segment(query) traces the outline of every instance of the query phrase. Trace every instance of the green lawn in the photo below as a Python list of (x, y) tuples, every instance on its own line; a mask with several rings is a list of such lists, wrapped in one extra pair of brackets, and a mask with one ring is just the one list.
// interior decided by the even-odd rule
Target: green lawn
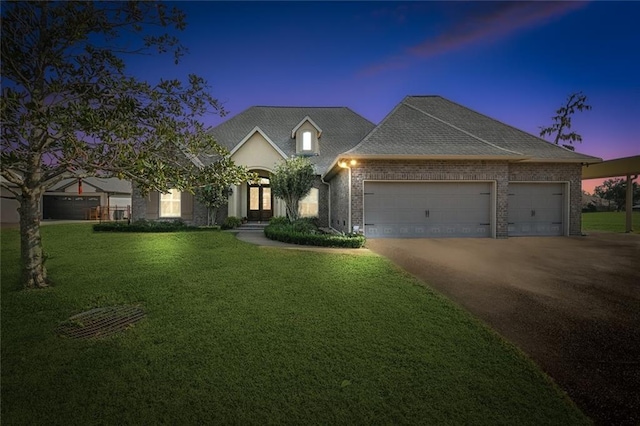
[[(596, 231), (619, 232), (625, 232), (626, 222), (626, 212), (591, 212), (591, 213), (582, 213), (582, 227), (583, 231)], [(633, 233), (640, 233), (640, 212), (632, 212), (632, 217)]]
[[(230, 233), (216, 232), (161, 234), (94, 234), (88, 225), (50, 225), (42, 229), (50, 276), (56, 287), (35, 291), (17, 291), (18, 261), (18, 230), (2, 230), (2, 425), (149, 424), (514, 424), (584, 424), (588, 419), (523, 355), (463, 311), (378, 256), (325, 253), (257, 247), (238, 241)], [(57, 337), (53, 330), (70, 316), (95, 307), (124, 304), (141, 305), (149, 316), (121, 335), (90, 341)]]

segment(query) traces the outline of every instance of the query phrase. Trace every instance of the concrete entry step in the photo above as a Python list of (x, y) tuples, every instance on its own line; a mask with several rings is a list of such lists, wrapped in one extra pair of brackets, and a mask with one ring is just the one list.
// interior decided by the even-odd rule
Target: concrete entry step
[(242, 224), (237, 228), (236, 229), (240, 231), (264, 231), (264, 228), (270, 223), (266, 222), (247, 222)]

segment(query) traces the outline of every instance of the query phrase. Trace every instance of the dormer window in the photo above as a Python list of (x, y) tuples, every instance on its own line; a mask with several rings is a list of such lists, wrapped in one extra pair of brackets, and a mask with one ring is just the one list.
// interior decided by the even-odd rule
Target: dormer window
[(322, 134), (322, 130), (309, 116), (305, 116), (292, 130), (291, 137), (295, 142), (296, 150), (296, 155), (303, 156), (310, 156), (319, 155), (320, 151), (319, 140)]
[(311, 151), (312, 149), (312, 135), (310, 131), (304, 131), (302, 135), (303, 136), (303, 140), (302, 147), (303, 151)]

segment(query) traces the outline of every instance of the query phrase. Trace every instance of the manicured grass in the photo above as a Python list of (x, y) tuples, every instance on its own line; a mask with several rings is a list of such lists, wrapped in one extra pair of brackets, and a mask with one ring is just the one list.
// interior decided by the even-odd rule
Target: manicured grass
[[(625, 232), (626, 222), (626, 212), (591, 212), (582, 214), (582, 227), (583, 231), (596, 231), (619, 232)], [(633, 233), (640, 233), (640, 212), (633, 212), (632, 215)]]
[[(42, 228), (50, 276), (56, 285), (48, 290), (18, 291), (18, 230), (2, 230), (2, 423), (7, 425), (134, 424), (516, 424), (583, 424), (588, 420), (528, 359), (473, 318), (381, 257), (265, 248), (243, 243), (222, 232), (157, 234), (93, 233), (89, 225), (56, 225)], [(59, 337), (53, 332), (58, 324), (73, 315), (97, 306), (136, 304), (144, 308), (148, 317), (123, 333), (103, 340), (85, 341)]]

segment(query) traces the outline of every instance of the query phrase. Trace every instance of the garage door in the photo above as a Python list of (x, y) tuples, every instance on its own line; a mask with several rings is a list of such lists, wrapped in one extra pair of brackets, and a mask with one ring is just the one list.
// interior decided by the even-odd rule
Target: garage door
[(365, 235), (372, 238), (381, 237), (406, 238), (446, 237), (491, 237), (491, 183), (472, 183), (378, 182), (364, 182), (364, 215)]
[(95, 196), (68, 196), (46, 195), (43, 198), (43, 219), (50, 219), (75, 220), (83, 220), (88, 218), (89, 208), (100, 206), (100, 198)]
[(508, 194), (508, 236), (555, 236), (564, 235), (563, 207), (564, 203), (564, 184), (558, 183), (510, 183)]

